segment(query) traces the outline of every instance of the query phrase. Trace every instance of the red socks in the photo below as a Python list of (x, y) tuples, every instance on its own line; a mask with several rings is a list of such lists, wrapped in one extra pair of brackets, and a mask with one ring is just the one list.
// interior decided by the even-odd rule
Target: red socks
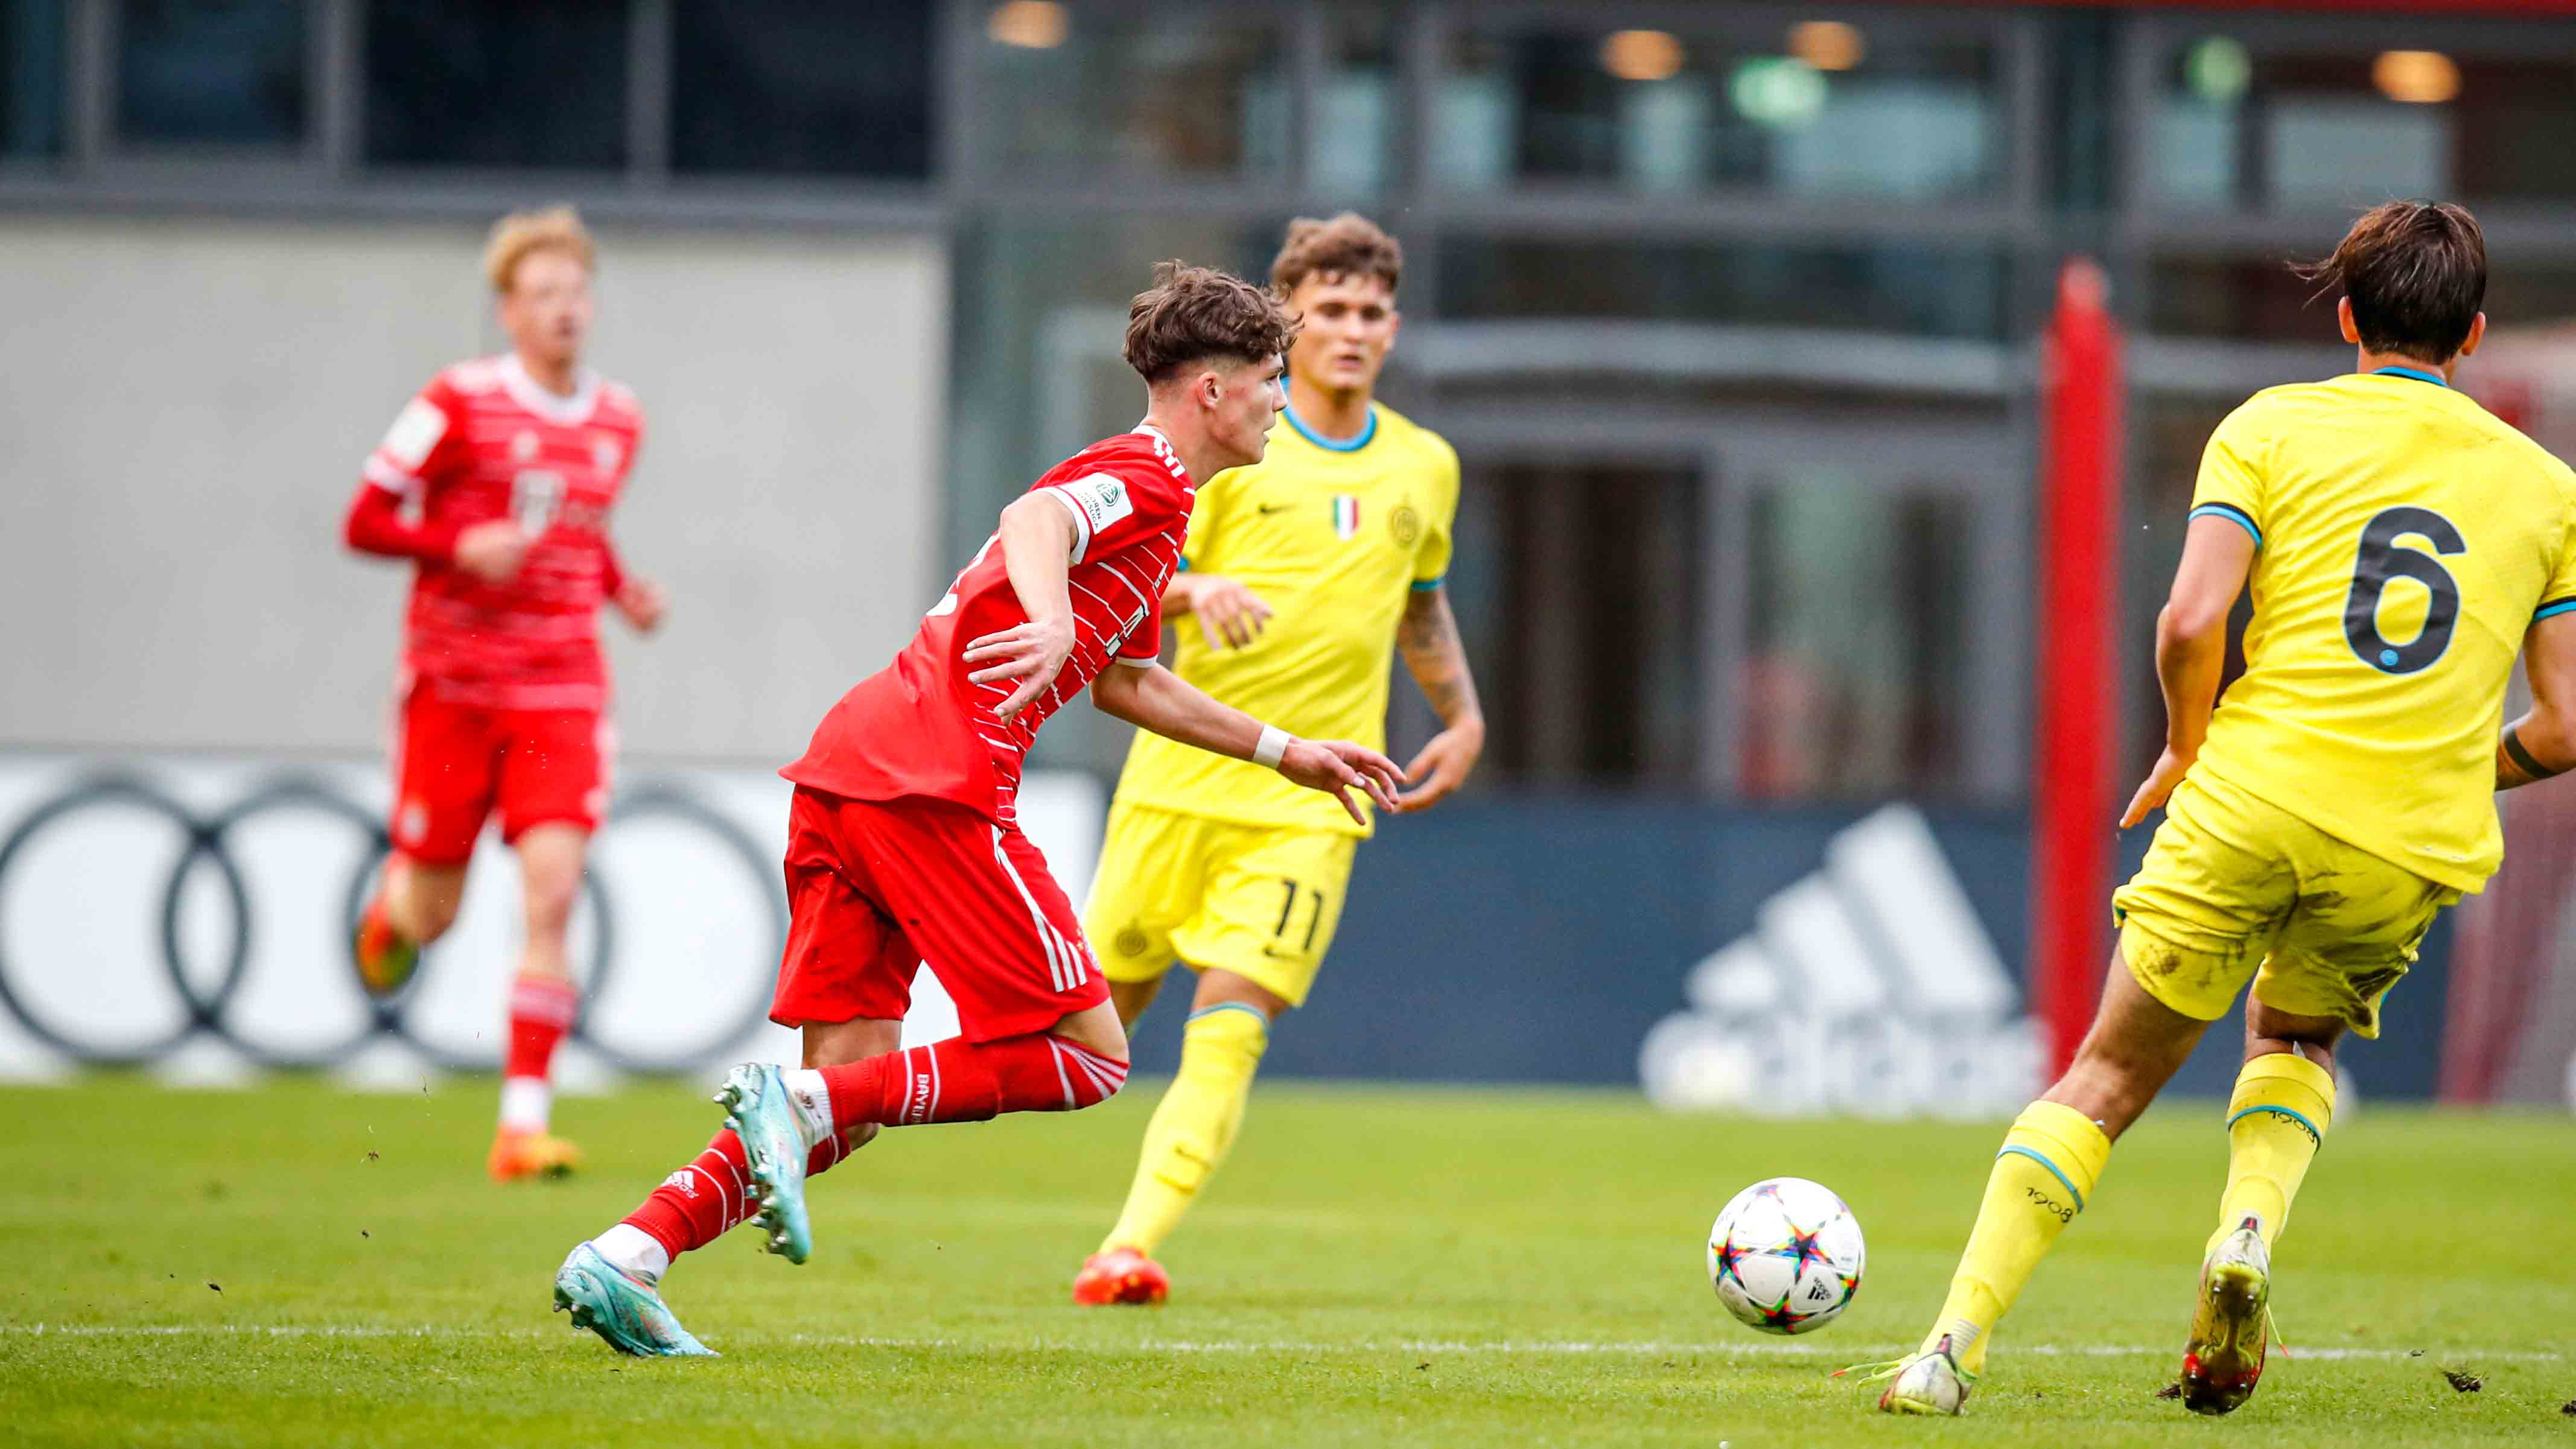
[[(650, 1235), (673, 1257), (705, 1245), (753, 1216), (758, 1204), (750, 1194), (751, 1180), (744, 1151), (737, 1136), (730, 1129), (721, 1132), (690, 1165), (668, 1176), (635, 1211), (621, 1221)], [(809, 1178), (840, 1162), (849, 1152), (845, 1139), (836, 1134), (816, 1146), (808, 1157), (807, 1172)]]
[[(1034, 1033), (978, 1045), (961, 1037), (819, 1070), (831, 1101), (835, 1131), (812, 1150), (806, 1169), (810, 1178), (849, 1155), (843, 1133), (857, 1124), (906, 1125), (985, 1120), (1010, 1111), (1067, 1111), (1095, 1105), (1118, 1092), (1129, 1067), (1059, 1037)], [(672, 1174), (623, 1222), (649, 1235), (672, 1256), (703, 1246), (751, 1217), (756, 1210), (746, 1158), (736, 1134), (723, 1131), (690, 1165)]]
[(551, 1056), (574, 1020), (579, 1004), (578, 990), (569, 981), (548, 977), (522, 975), (515, 979), (510, 996), (509, 1037), (503, 1072), (506, 1077), (546, 1079), (550, 1073)]
[(867, 1122), (891, 1126), (987, 1120), (1007, 1111), (1075, 1111), (1114, 1096), (1127, 1076), (1129, 1066), (1054, 1035), (1033, 1033), (979, 1044), (960, 1037), (820, 1070), (830, 1096), (836, 1129)]

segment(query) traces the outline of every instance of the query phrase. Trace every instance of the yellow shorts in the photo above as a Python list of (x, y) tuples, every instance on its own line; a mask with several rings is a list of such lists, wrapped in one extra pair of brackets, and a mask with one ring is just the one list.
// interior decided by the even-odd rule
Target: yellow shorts
[(2421, 941), (2440, 911), (2461, 894), (2326, 834), (2298, 817), (2224, 781), (2192, 775), (2177, 788), (2141, 869), (2114, 897), (2123, 957), (2139, 985), (2162, 1004), (2198, 1020), (2222, 1017), (2251, 975), (2255, 997), (2276, 1010), (2298, 1015), (2340, 1018), (2364, 1038), (2378, 1036), (2380, 1000), (2413, 964)]
[(1359, 837), (1309, 829), (1235, 824), (1150, 807), (1119, 804), (1112, 807), (1104, 846), (1083, 916), (1084, 930), (1109, 981), (1138, 982), (1160, 978), (1176, 960), (1195, 969), (1219, 968), (1243, 977), (1296, 1005), (1303, 1004), (1335, 933)]

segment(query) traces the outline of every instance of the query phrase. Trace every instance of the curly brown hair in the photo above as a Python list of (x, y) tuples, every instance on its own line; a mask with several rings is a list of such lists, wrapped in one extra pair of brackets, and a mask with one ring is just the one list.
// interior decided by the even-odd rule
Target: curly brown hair
[(1255, 363), (1284, 353), (1295, 338), (1299, 326), (1271, 293), (1241, 278), (1217, 269), (1190, 266), (1174, 259), (1156, 265), (1153, 287), (1132, 299), (1123, 352), (1126, 361), (1150, 384), (1163, 382), (1188, 365), (1218, 356)]
[(1291, 221), (1281, 249), (1270, 268), (1272, 287), (1285, 297), (1310, 276), (1343, 277), (1374, 277), (1383, 281), (1391, 294), (1398, 288), (1402, 267), (1402, 250), (1398, 242), (1374, 222), (1355, 212), (1346, 211), (1327, 220), (1303, 217)]
[(2329, 257), (2292, 267), (2301, 278), (2322, 284), (2318, 296), (2338, 289), (2351, 300), (2355, 325), (2364, 346), (2377, 353), (2400, 355), (2435, 364), (2447, 363), (2465, 342), (2482, 304), (2488, 281), (2487, 256), (2481, 228), (2470, 212), (2454, 204), (2412, 200), (2387, 202), (2361, 215)]

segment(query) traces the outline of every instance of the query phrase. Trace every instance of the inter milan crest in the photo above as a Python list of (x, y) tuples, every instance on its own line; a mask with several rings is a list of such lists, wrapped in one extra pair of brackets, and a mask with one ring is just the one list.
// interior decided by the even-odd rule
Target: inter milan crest
[(1337, 537), (1346, 541), (1356, 536), (1360, 527), (1360, 501), (1355, 495), (1335, 495), (1332, 505), (1334, 529)]
[(1411, 549), (1418, 538), (1420, 525), (1418, 516), (1409, 503), (1401, 503), (1389, 514), (1389, 529), (1398, 548)]

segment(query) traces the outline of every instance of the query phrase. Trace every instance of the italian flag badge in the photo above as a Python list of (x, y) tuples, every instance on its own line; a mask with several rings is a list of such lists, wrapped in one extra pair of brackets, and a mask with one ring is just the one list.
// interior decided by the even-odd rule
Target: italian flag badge
[(1335, 533), (1340, 539), (1347, 540), (1356, 536), (1359, 530), (1360, 520), (1359, 500), (1354, 495), (1336, 495), (1333, 500), (1333, 518)]

